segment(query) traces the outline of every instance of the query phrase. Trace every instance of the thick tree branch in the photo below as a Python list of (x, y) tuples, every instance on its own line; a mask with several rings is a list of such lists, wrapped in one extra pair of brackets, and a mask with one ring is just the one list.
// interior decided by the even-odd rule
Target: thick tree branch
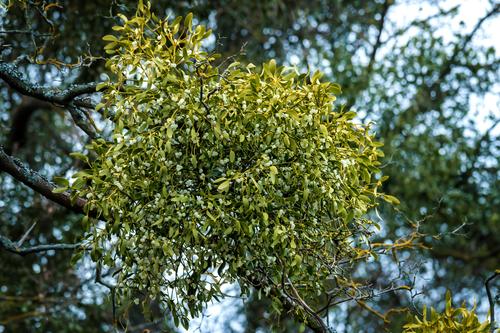
[(309, 306), (300, 296), (298, 292), (289, 279), (288, 280), (288, 284), (291, 288), (293, 292), (293, 297), (286, 292), (286, 288), (283, 288), (283, 290), (288, 297), (292, 302), (298, 303), (300, 307), (302, 307), (306, 311), (308, 318), (308, 323), (313, 330), (320, 332), (329, 332), (331, 331), (318, 314), (312, 309)]
[(5, 249), (6, 251), (23, 256), (30, 254), (52, 250), (73, 250), (77, 248), (82, 245), (80, 243), (72, 244), (51, 244), (39, 245), (31, 247), (21, 247), (4, 236), (0, 235), (0, 247)]
[(77, 213), (84, 214), (83, 208), (87, 200), (78, 197), (74, 202), (72, 202), (69, 192), (59, 193), (53, 193), (52, 191), (56, 186), (44, 177), (22, 164), (22, 162), (6, 154), (2, 146), (0, 146), (0, 171), (5, 171), (17, 180), (41, 194), (45, 197)]
[[(284, 285), (284, 274), (282, 277), (282, 281), (281, 285), (277, 285), (268, 278), (264, 277), (259, 277), (255, 276), (246, 276), (245, 279), (257, 290), (264, 290), (268, 287), (270, 287), (269, 296), (279, 298), (283, 303), (284, 309), (298, 322), (302, 322), (307, 325), (309, 329), (316, 333), (330, 333), (331, 331), (322, 320), (320, 316), (309, 308), (309, 312), (304, 306), (296, 297), (294, 297), (288, 294)], [(299, 306), (304, 312), (305, 318), (300, 315), (295, 311)]]
[(66, 106), (76, 97), (86, 94), (95, 93), (96, 91), (97, 83), (91, 83), (75, 85), (71, 85), (65, 89), (61, 89), (49, 87), (45, 87), (38, 84), (29, 82), (17, 68), (15, 65), (8, 63), (0, 62), (0, 78), (6, 82), (11, 88), (24, 95), (33, 97), (43, 101), (54, 103), (60, 105)]
[(64, 89), (45, 87), (38, 84), (29, 82), (14, 64), (0, 62), (0, 78), (4, 80), (8, 85), (19, 93), (23, 95), (35, 98), (41, 101), (52, 103), (58, 106), (66, 107), (69, 111), (76, 125), (84, 131), (90, 138), (94, 139), (98, 137), (96, 130), (92, 125), (92, 122), (79, 107), (87, 107), (88, 103), (81, 104), (80, 99), (75, 99), (79, 96), (96, 92), (97, 83), (78, 84), (74, 84)]

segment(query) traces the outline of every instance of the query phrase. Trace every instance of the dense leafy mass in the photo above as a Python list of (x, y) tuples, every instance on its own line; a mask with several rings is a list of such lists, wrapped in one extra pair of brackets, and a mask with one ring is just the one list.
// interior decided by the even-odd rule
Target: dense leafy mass
[(238, 281), (243, 294), (253, 287), (273, 296), (275, 309), (281, 309), (280, 295), (299, 292), (304, 300), (322, 291), (325, 278), (345, 279), (341, 264), (367, 253), (359, 247), (366, 242), (373, 222), (362, 217), (374, 203), (381, 180), (376, 177), (380, 144), (374, 141), (368, 128), (353, 123), (354, 112), (335, 111), (332, 104), (340, 90), (338, 85), (320, 81), (320, 73), (299, 75), (294, 68), (278, 67), (273, 59), (257, 70), (254, 65), (241, 66), (237, 62), (214, 66), (216, 56), (203, 52), (202, 43), (211, 33), (202, 26), (192, 27), (192, 15), (170, 21), (159, 19), (140, 3), (137, 16), (131, 19), (122, 16), (123, 26), (113, 27), (119, 36), (105, 36), (107, 53), (112, 55), (107, 65), (117, 78), (105, 86), (104, 101), (98, 108), (104, 108), (116, 124), (110, 140), (97, 139), (89, 147), (95, 158), (82, 157), (92, 166), (89, 170), (77, 173), (72, 186), (76, 194), (87, 197), (89, 210), (98, 212), (107, 225), (92, 224), (93, 260), (120, 267), (118, 286), (125, 297), (137, 291), (155, 298), (159, 295), (174, 316), (187, 325), (187, 314), (198, 315), (204, 304), (222, 295), (221, 284)]
[(431, 307), (430, 316), (427, 316), (427, 310), (424, 304), (422, 316), (415, 316), (413, 322), (405, 325), (404, 333), (485, 333), (490, 331), (490, 323), (487, 321), (483, 323), (480, 322), (475, 312), (475, 306), (472, 310), (468, 310), (464, 304), (458, 308), (452, 307), (451, 294), (448, 290), (446, 297), (446, 304), (445, 311), (441, 313), (436, 312), (434, 308)]

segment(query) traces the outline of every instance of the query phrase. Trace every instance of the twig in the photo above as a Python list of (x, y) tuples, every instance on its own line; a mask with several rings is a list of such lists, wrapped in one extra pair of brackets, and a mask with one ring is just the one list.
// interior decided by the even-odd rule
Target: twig
[(355, 300), (358, 305), (379, 318), (383, 320), (385, 324), (388, 324), (389, 322), (385, 315), (384, 315), (370, 306), (364, 301), (360, 300)]
[(357, 302), (361, 300), (378, 297), (384, 294), (401, 290), (411, 291), (411, 287), (407, 286), (399, 286), (395, 287), (390, 287), (377, 293), (377, 294), (373, 293), (356, 297), (357, 296), (351, 296), (332, 303), (331, 302), (331, 306), (334, 306), (345, 302), (352, 301), (354, 301), (353, 300)]
[(35, 226), (37, 222), (35, 221), (28, 229), (19, 240), (17, 243), (17, 246), (18, 248), (21, 247), (27, 237), (32, 230)]
[(81, 246), (81, 243), (71, 244), (49, 244), (41, 245), (30, 247), (20, 247), (5, 236), (0, 235), (0, 247), (4, 248), (6, 251), (23, 256), (34, 253), (50, 251), (51, 250), (73, 250)]
[(18, 30), (14, 29), (12, 30), (2, 30), (1, 29), (0, 34), (4, 35), (11, 34), (26, 34), (30, 35), (33, 34), (37, 37), (47, 37), (52, 35), (49, 33), (42, 33), (34, 32), (27, 30)]
[(102, 281), (102, 277), (101, 270), (102, 272), (102, 267), (100, 262), (98, 262), (96, 267), (96, 271), (95, 282), (104, 286), (109, 289), (111, 294), (112, 308), (113, 325), (116, 326), (117, 322), (116, 317), (116, 309), (115, 294), (116, 286), (108, 283), (103, 280)]
[(209, 108), (203, 100), (204, 97), (203, 96), (204, 93), (203, 88), (203, 79), (199, 72), (199, 66), (196, 66), (196, 72), (199, 78), (200, 84), (200, 91), (199, 98), (200, 102), (208, 113), (210, 110)]
[(485, 286), (489, 303), (490, 307), (490, 333), (494, 333), (496, 328), (495, 315), (495, 301), (493, 298), (490, 288), (489, 283), (495, 279), (500, 275), (500, 271), (496, 271), (495, 273), (488, 278), (487, 278), (485, 282)]
[(73, 120), (78, 127), (88, 135), (91, 139), (95, 139), (99, 138), (99, 135), (94, 127), (92, 126), (93, 122), (90, 118), (90, 116), (85, 113), (85, 111), (80, 110), (75, 104), (71, 102), (67, 107)]

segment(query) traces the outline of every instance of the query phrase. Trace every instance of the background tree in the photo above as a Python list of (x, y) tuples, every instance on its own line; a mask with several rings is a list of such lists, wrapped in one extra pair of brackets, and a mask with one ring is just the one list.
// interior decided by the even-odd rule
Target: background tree
[[(383, 171), (389, 177), (383, 190), (396, 196), (403, 202), (398, 213), (385, 208), (379, 212), (384, 221), (383, 238), (395, 239), (413, 227), (408, 221), (418, 221), (419, 231), (429, 235), (424, 242), (433, 249), (403, 254), (395, 265), (375, 261), (359, 268), (360, 278), (370, 277), (375, 286), (392, 277), (398, 266), (405, 272), (418, 267), (417, 285), (427, 296), (410, 300), (405, 294), (384, 294), (374, 303), (363, 304), (353, 301), (342, 311), (338, 309), (331, 313), (340, 331), (380, 330), (386, 324), (365, 307), (380, 313), (421, 300), (436, 302), (443, 299), (445, 287), (451, 289), (456, 298), (463, 299), (472, 293), (485, 300), (483, 279), (498, 266), (498, 206), (498, 116), (495, 107), (479, 103), (497, 93), (498, 57), (495, 48), (481, 46), (481, 34), (489, 31), (484, 27), (497, 19), (499, 5), (493, 2), (483, 2), (486, 13), (471, 26), (459, 25), (450, 36), (440, 36), (440, 27), (454, 22), (461, 9), (459, 5), (451, 8), (444, 1), (429, 1), (421, 4), (430, 14), (401, 28), (394, 15), (411, 4), (403, 1), (309, 1), (305, 2), (269, 1), (243, 3), (234, 1), (168, 2), (159, 1), (154, 4), (157, 12), (181, 14), (191, 11), (224, 39), (213, 47), (225, 57), (244, 52), (240, 57), (256, 63), (273, 56), (280, 62), (320, 68), (343, 87), (343, 102), (359, 110), (364, 119), (374, 121), (388, 162)], [(103, 44), (100, 37), (111, 32), (118, 12), (133, 13), (136, 2), (71, 2), (63, 4), (20, 1), (3, 10), (0, 35), (3, 60), (35, 82), (52, 86), (103, 80)], [(7, 329), (53, 331), (85, 329), (110, 330), (111, 312), (100, 310), (103, 305), (102, 291), (93, 284), (93, 276), (86, 279), (69, 264), (70, 252), (42, 252), (21, 258), (4, 251), (0, 253), (2, 267), (9, 267), (9, 274), (0, 275), (2, 298), (0, 319)], [(68, 156), (69, 152), (81, 149), (86, 138), (70, 119), (80, 119), (76, 111), (71, 114), (61, 108), (66, 101), (52, 101), (5, 84), (2, 90), (1, 139), (7, 153), (14, 155), (49, 178), (83, 166)], [(1, 233), (11, 239), (20, 239), (36, 220), (36, 225), (22, 244), (74, 243), (83, 230), (78, 216), (56, 205), (2, 173), (0, 207)], [(247, 302), (248, 327), (269, 327), (268, 306), (265, 301)], [(393, 331), (401, 323), (397, 316), (390, 316)], [(69, 317), (76, 326), (61, 325)], [(142, 319), (131, 317), (132, 324), (142, 324)], [(405, 278), (412, 282), (415, 275), (406, 273)], [(80, 105), (90, 101), (78, 97)], [(9, 168), (2, 158), (2, 170)], [(477, 116), (470, 110), (481, 110)]]

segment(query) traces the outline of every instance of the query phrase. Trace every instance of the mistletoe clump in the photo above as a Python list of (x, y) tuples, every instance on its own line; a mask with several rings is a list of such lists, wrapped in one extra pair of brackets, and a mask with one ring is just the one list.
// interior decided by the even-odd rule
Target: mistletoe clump
[(115, 123), (110, 140), (99, 139), (91, 142), (88, 161), (90, 169), (77, 174), (73, 189), (88, 200), (87, 211), (97, 212), (106, 223), (104, 228), (88, 217), (93, 260), (119, 269), (117, 290), (125, 297), (137, 292), (162, 299), (174, 316), (187, 325), (187, 315), (198, 315), (206, 303), (222, 295), (221, 284), (238, 282), (243, 294), (253, 287), (272, 297), (275, 308), (280, 311), (284, 299), (297, 300), (296, 309), (302, 311), (303, 303), (324, 289), (324, 279), (335, 279), (339, 285), (345, 276), (340, 264), (367, 254), (359, 248), (369, 235), (371, 221), (363, 217), (369, 208), (374, 207), (380, 181), (376, 177), (380, 144), (374, 141), (369, 129), (353, 122), (354, 113), (335, 110), (332, 105), (341, 89), (336, 84), (320, 81), (320, 73), (299, 75), (295, 69), (277, 66), (273, 59), (260, 67), (218, 61), (215, 65), (216, 56), (203, 51), (202, 42), (211, 34), (201, 25), (193, 27), (191, 15), (171, 21), (158, 18), (140, 3), (137, 15), (131, 19), (121, 16), (124, 25), (114, 27), (117, 35), (105, 36), (109, 58), (107, 65), (116, 79), (104, 85), (103, 102), (99, 106)]
[(475, 306), (470, 310), (468, 310), (464, 302), (461, 307), (455, 309), (452, 305), (452, 299), (450, 291), (447, 291), (446, 296), (446, 304), (444, 312), (440, 313), (431, 307), (429, 316), (427, 312), (427, 309), (424, 304), (422, 315), (413, 317), (411, 322), (404, 325), (404, 329), (403, 333), (485, 333), (490, 332), (490, 328), (491, 324), (488, 320), (482, 323), (480, 321), (475, 311), (477, 306)]

